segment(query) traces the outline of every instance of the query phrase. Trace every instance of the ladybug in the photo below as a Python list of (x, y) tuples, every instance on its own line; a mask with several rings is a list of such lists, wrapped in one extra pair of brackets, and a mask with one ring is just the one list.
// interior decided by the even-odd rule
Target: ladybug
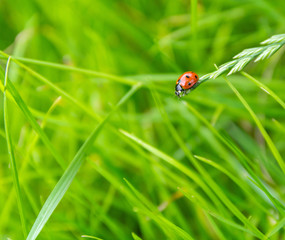
[(194, 84), (195, 85), (199, 79), (198, 75), (195, 73), (191, 71), (187, 71), (189, 72), (186, 72), (179, 77), (176, 82), (175, 93), (178, 97), (184, 96), (186, 94), (191, 90), (189, 89), (195, 88)]

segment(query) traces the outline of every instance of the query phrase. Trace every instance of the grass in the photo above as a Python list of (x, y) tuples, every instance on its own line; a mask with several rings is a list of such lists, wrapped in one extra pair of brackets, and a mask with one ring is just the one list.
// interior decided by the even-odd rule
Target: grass
[(9, 57), (6, 64), (4, 82), (4, 90), (3, 92), (4, 98), (3, 102), (4, 106), (4, 124), (6, 135), (7, 144), (9, 157), (10, 157), (10, 163), (12, 168), (13, 174), (13, 185), (14, 183), (16, 193), (20, 217), (21, 218), (22, 230), (25, 238), (27, 235), (27, 230), (26, 223), (23, 206), (23, 197), (21, 191), (16, 163), (14, 152), (14, 149), (9, 128), (9, 124), (8, 109), (6, 92), (7, 90), (7, 83), (9, 66), (11, 58)]
[[(281, 0), (272, 3), (268, 0), (256, 1), (163, 1), (88, 1), (74, 2), (58, 1), (42, 2), (31, 0), (13, 2), (5, 1), (0, 6), (0, 27), (2, 35), (0, 42), (0, 147), (0, 239), (249, 239), (283, 239), (285, 235), (284, 155), (285, 151), (284, 56), (284, 39), (270, 36), (284, 33), (285, 16), (281, 11), (285, 6)], [(204, 83), (182, 99), (177, 99), (173, 92), (177, 77), (187, 70), (196, 71)], [(235, 56), (235, 63), (215, 70), (214, 65), (223, 66)], [(255, 47), (265, 39), (270, 39), (263, 45)], [(225, 80), (221, 75), (233, 73)], [(18, 9), (26, 10), (19, 15)]]

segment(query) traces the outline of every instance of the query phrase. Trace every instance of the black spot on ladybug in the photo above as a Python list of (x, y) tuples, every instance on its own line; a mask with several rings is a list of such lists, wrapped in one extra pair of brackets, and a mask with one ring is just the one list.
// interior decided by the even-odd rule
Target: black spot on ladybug
[(195, 75), (196, 80), (197, 79), (197, 75)]
[(191, 85), (190, 81), (188, 84), (189, 85)]
[(188, 75), (186, 75), (186, 78), (190, 78), (190, 76)]

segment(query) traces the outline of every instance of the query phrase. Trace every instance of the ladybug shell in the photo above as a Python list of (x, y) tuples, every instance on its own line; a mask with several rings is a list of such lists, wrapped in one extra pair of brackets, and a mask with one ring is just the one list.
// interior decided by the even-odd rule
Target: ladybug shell
[(191, 71), (187, 72), (186, 72), (180, 76), (177, 80), (176, 85), (179, 84), (182, 88), (186, 90), (186, 89), (190, 89), (199, 79), (197, 74)]

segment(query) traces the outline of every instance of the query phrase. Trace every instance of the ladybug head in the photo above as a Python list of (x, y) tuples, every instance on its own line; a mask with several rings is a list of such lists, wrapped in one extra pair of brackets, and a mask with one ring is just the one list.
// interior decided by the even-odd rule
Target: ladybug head
[(175, 93), (178, 97), (182, 97), (180, 96), (181, 94), (182, 93), (185, 91), (181, 86), (179, 83), (178, 83), (175, 88)]

